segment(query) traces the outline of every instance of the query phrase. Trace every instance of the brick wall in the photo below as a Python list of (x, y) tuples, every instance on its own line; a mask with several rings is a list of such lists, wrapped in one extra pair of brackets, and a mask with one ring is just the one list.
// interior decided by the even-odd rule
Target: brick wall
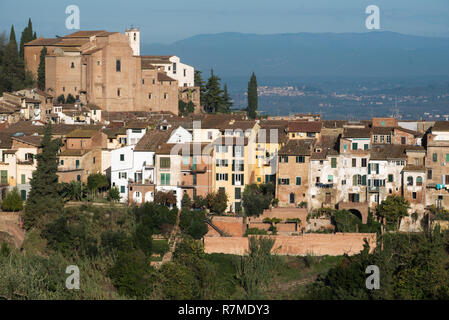
[[(272, 236), (275, 240), (273, 251), (280, 255), (299, 255), (303, 256), (308, 254), (315, 255), (331, 255), (333, 256), (346, 254), (351, 255), (359, 253), (363, 249), (364, 239), (366, 237), (372, 251), (376, 245), (376, 234), (362, 233), (338, 233), (334, 234), (308, 234), (297, 236)], [(204, 247), (206, 253), (221, 253), (242, 255), (248, 251), (248, 237), (204, 237)]]

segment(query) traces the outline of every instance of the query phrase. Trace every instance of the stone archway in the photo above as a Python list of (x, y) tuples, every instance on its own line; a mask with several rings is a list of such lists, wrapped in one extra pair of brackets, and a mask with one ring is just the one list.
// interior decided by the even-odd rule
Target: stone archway
[(367, 224), (368, 212), (368, 203), (366, 202), (339, 202), (337, 206), (339, 211), (340, 210), (345, 210), (349, 211), (353, 214), (360, 218), (361, 218), (363, 224)]

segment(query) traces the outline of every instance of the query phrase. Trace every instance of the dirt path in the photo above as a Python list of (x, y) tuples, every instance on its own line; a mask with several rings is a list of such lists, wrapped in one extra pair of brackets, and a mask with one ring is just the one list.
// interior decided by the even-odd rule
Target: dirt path
[(181, 210), (178, 210), (177, 220), (175, 225), (170, 235), (169, 242), (171, 245), (169, 251), (162, 257), (162, 261), (155, 261), (151, 263), (151, 264), (157, 268), (159, 268), (165, 263), (171, 261), (174, 252), (176, 248), (177, 241), (179, 240), (178, 234), (179, 230), (180, 214)]

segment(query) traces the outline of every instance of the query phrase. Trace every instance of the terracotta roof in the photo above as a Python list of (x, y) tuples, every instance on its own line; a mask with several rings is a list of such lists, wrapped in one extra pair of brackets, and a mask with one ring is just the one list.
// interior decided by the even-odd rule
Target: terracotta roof
[(100, 132), (97, 130), (79, 129), (75, 129), (77, 130), (74, 130), (68, 134), (67, 133), (66, 138), (90, 138), (98, 134)]
[(176, 81), (176, 80), (168, 76), (166, 73), (162, 72), (158, 72), (157, 77), (157, 81)]
[(410, 171), (421, 172), (425, 172), (425, 167), (423, 166), (407, 164), (403, 169), (403, 171)]
[(336, 155), (340, 154), (339, 153), (339, 148), (338, 143), (339, 139), (338, 136), (321, 136), (320, 140), (315, 144), (315, 151), (311, 154), (311, 159), (318, 160), (326, 159), (327, 156)]
[(170, 137), (172, 131), (171, 129), (166, 131), (153, 130), (148, 132), (139, 140), (134, 149), (134, 151), (150, 151), (155, 152), (157, 151), (159, 146), (160, 146), (167, 142), (167, 141)]
[(311, 156), (313, 146), (316, 141), (316, 139), (291, 139), (283, 146), (281, 148), (278, 153), (280, 154), (278, 155), (303, 155), (307, 156), (307, 155)]
[(370, 138), (371, 134), (371, 129), (369, 128), (344, 128), (343, 135), (344, 138)]
[(42, 140), (42, 136), (23, 136), (19, 137), (12, 137), (13, 140), (15, 140), (28, 144), (38, 147), (42, 146), (41, 145)]
[(320, 132), (322, 127), (322, 122), (320, 121), (309, 121), (300, 120), (296, 121), (289, 121), (288, 124), (287, 131), (290, 132)]
[(256, 123), (256, 121), (252, 120), (234, 120), (236, 121), (225, 122), (220, 125), (218, 129), (222, 131), (229, 130), (242, 130), (243, 132), (254, 127)]
[(407, 133), (415, 135), (413, 136), (415, 137), (422, 136), (422, 134), (416, 131), (408, 129), (401, 127), (397, 127), (393, 129), (395, 130), (399, 130)]
[(447, 121), (436, 121), (433, 127), (432, 126), (432, 131), (449, 131), (449, 122)]
[(391, 135), (393, 132), (395, 128), (393, 127), (372, 127), (372, 134), (374, 135), (378, 134), (383, 135)]
[(92, 36), (99, 35), (106, 32), (105, 30), (94, 30), (90, 31), (78, 31), (68, 35), (64, 36), (64, 38), (88, 38)]
[(119, 127), (109, 128), (109, 127), (102, 130), (108, 137), (108, 138), (112, 139), (117, 137), (117, 135), (125, 135), (126, 133), (126, 131), (124, 127)]
[(384, 144), (373, 144), (371, 148), (370, 155), (370, 159), (373, 160), (378, 160), (401, 159), (401, 160), (406, 158), (406, 156), (405, 151), (407, 147), (406, 145)]
[(36, 39), (31, 41), (24, 44), (26, 46), (50, 46), (54, 45), (61, 40), (58, 38), (46, 38), (40, 37)]
[(10, 149), (12, 146), (12, 138), (11, 134), (6, 133), (2, 132), (0, 132), (0, 149)]

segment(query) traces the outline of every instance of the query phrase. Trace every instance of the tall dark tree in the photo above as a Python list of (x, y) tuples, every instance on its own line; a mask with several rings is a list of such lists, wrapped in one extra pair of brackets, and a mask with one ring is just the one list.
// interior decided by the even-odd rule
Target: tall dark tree
[(228, 85), (224, 84), (223, 95), (223, 111), (225, 112), (229, 112), (231, 107), (232, 107), (233, 103), (233, 102), (230, 96), (229, 95), (228, 91), (227, 86)]
[(14, 27), (12, 25), (10, 33), (10, 42), (6, 45), (3, 53), (1, 69), (2, 76), (0, 78), (0, 92), (9, 91), (7, 92), (23, 89), (24, 87), (31, 86), (33, 83), (32, 77), (30, 73), (25, 71), (23, 59), (19, 58), (18, 49)]
[(200, 93), (200, 105), (203, 106), (204, 104), (205, 94), (206, 90), (204, 82), (201, 75), (201, 71), (197, 70), (195, 70), (194, 75), (194, 85), (198, 87), (199, 87)]
[(42, 152), (37, 155), (37, 168), (33, 173), (30, 181), (31, 189), (26, 204), (24, 215), (24, 227), (29, 230), (33, 227), (41, 228), (48, 220), (56, 217), (63, 211), (63, 202), (61, 197), (58, 192), (58, 183), (57, 168), (58, 166), (57, 153), (61, 145), (60, 139), (56, 139), (52, 140), (52, 129), (51, 124), (47, 124), (44, 129), (44, 135), (42, 141)]
[(41, 50), (40, 57), (40, 63), (38, 69), (38, 75), (37, 84), (39, 89), (45, 91), (45, 57), (47, 54), (47, 48), (45, 47)]
[(22, 33), (20, 43), (20, 48), (19, 55), (23, 60), (24, 56), (24, 44), (33, 40), (34, 40), (34, 37), (31, 19), (30, 17), (28, 23), (27, 27), (25, 27)]
[(255, 119), (257, 115), (258, 102), (257, 87), (257, 80), (255, 75), (253, 71), (250, 80), (248, 84), (248, 110), (247, 108), (248, 117), (252, 119)]
[(214, 113), (218, 111), (223, 104), (223, 100), (222, 93), (223, 93), (220, 87), (220, 78), (214, 74), (213, 69), (211, 69), (211, 75), (207, 82), (206, 86), (205, 99), (205, 108), (207, 112)]

